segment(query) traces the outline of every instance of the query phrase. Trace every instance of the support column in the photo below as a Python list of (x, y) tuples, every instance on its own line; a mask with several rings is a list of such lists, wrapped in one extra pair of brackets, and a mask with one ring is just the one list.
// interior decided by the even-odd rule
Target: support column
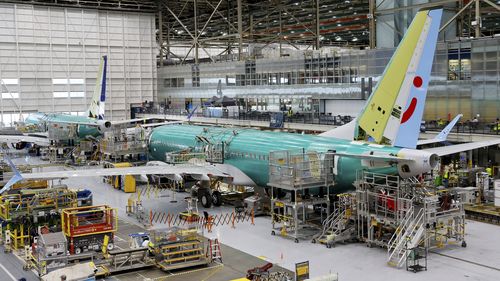
[(370, 49), (374, 49), (376, 46), (376, 39), (375, 34), (376, 30), (375, 25), (375, 0), (369, 0), (369, 15), (368, 13), (369, 19), (369, 45)]
[(162, 14), (161, 9), (158, 13), (158, 25), (159, 25), (158, 29), (159, 35), (158, 33), (158, 38), (160, 49), (159, 55), (160, 59), (160, 67), (164, 66), (163, 65), (164, 60), (163, 58), (164, 54), (163, 49), (163, 25)]
[(315, 2), (316, 6), (315, 8), (316, 14), (316, 50), (319, 50), (320, 48), (320, 43), (321, 45), (320, 38), (320, 15), (319, 4), (320, 0), (316, 0)]
[(475, 38), (479, 38), (481, 36), (480, 25), (481, 20), (480, 11), (480, 0), (475, 0), (475, 19), (476, 23), (475, 30)]
[(167, 30), (166, 47), (166, 59), (168, 59), (170, 55), (170, 38), (169, 40), (170, 36), (170, 25), (171, 24), (167, 23)]
[(242, 60), (243, 39), (243, 35), (242, 18), (242, 0), (237, 0), (237, 12), (238, 34), (239, 38), (238, 45), (238, 59), (241, 60)]
[(250, 14), (250, 17), (249, 22), (250, 20), (249, 27), (250, 38), (252, 41), (253, 37), (253, 14)]
[(198, 37), (197, 12), (197, 0), (195, 0), (193, 1), (194, 5), (194, 38), (195, 56), (195, 64), (198, 64), (199, 62), (199, 49), (198, 51), (199, 46), (198, 41)]
[(282, 42), (284, 38), (283, 36), (282, 21), (282, 10), (280, 10), (279, 13), (279, 55), (281, 58), (282, 54)]

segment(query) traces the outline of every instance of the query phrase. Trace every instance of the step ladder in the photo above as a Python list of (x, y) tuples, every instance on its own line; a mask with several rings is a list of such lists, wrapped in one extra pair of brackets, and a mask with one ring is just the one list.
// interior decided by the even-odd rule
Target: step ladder
[(347, 213), (347, 209), (341, 210), (337, 209), (329, 215), (323, 222), (322, 231), (318, 234), (314, 236), (312, 242), (314, 243), (318, 242), (326, 244), (327, 247), (330, 248), (336, 238), (340, 236), (344, 231), (348, 230), (349, 218)]
[(424, 222), (425, 216), (425, 212), (423, 208), (418, 211), (416, 215), (413, 205), (408, 211), (388, 243), (388, 257), (387, 261), (388, 265), (399, 268), (403, 266), (410, 251), (409, 249), (415, 248), (420, 244), (425, 233), (425, 226)]
[(210, 262), (219, 261), (221, 264), (222, 262), (222, 255), (220, 245), (220, 243), (217, 238), (215, 239), (209, 239), (209, 243), (207, 247), (207, 250), (206, 255), (208, 259), (209, 257)]

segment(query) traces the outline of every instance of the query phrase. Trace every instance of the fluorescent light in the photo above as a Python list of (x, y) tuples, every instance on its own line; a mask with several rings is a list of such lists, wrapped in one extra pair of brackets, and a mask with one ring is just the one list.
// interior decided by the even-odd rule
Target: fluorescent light
[(2, 92), (1, 95), (2, 99), (19, 99), (19, 93), (14, 93)]
[(69, 96), (68, 92), (53, 92), (53, 97), (56, 98), (67, 98)]
[(69, 95), (71, 97), (81, 98), (85, 97), (85, 93), (83, 92), (70, 92)]
[(7, 85), (15, 85), (19, 84), (19, 79), (1, 79), (2, 82)]

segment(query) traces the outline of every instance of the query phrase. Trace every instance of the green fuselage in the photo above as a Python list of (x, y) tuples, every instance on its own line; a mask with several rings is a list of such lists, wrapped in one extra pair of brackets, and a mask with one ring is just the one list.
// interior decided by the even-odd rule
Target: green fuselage
[[(33, 125), (39, 127), (43, 131), (47, 131), (47, 127), (49, 123), (57, 124), (58, 123), (64, 124), (69, 122), (72, 123), (95, 123), (96, 119), (83, 116), (79, 116), (64, 114), (55, 114), (37, 113), (33, 113), (28, 116), (25, 121), (25, 125)], [(77, 134), (79, 138), (84, 138), (87, 136), (91, 136), (96, 137), (102, 135), (96, 126), (77, 125)]]
[[(202, 136), (213, 142), (226, 142), (224, 164), (229, 164), (239, 169), (254, 181), (258, 186), (266, 186), (269, 178), (268, 157), (270, 152), (284, 150), (303, 150), (321, 152), (335, 151), (339, 153), (362, 154), (372, 151), (398, 154), (401, 148), (355, 143), (346, 140), (310, 135), (305, 135), (281, 132), (273, 132), (250, 129), (242, 129), (187, 125), (166, 125), (154, 129), (150, 135), (149, 151), (156, 160), (165, 161), (165, 153), (172, 152), (177, 152), (188, 149), (193, 150), (199, 150), (204, 145), (197, 140), (197, 136)], [(337, 173), (335, 180), (335, 184), (338, 190), (350, 189), (356, 178), (356, 172), (361, 169), (369, 169), (363, 167), (361, 159), (346, 157), (340, 157), (336, 165)], [(374, 168), (370, 170), (381, 172), (397, 173), (397, 167), (387, 166), (382, 168)]]

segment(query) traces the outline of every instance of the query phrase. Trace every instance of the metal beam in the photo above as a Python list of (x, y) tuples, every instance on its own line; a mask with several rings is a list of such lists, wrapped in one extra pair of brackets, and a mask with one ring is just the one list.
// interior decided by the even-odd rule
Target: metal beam
[(243, 36), (242, 17), (242, 0), (237, 0), (237, 22), (239, 39), (238, 42), (238, 60), (242, 61), (243, 41)]
[(440, 1), (420, 4), (410, 5), (402, 7), (388, 9), (384, 9), (376, 10), (375, 13), (376, 15), (391, 14), (392, 14), (397, 11), (401, 11), (411, 9), (416, 9), (433, 7), (446, 4), (451, 3), (457, 2), (459, 0), (442, 0)]
[(222, 35), (220, 36), (205, 38), (200, 39), (199, 42), (203, 42), (212, 41), (220, 39), (229, 38), (237, 38), (238, 36), (237, 32), (232, 34)]
[(298, 24), (302, 26), (308, 31), (313, 34), (315, 34), (315, 32), (314, 32), (304, 24), (300, 21), (291, 13), (286, 9), (284, 8), (282, 9), (293, 18)]
[(316, 14), (315, 21), (316, 33), (315, 31), (316, 37), (316, 50), (319, 50), (321, 42), (320, 41), (320, 13), (319, 4), (320, 0), (315, 0), (315, 4), (316, 4), (315, 8)]
[[(281, 37), (281, 40), (282, 38), (283, 38), (282, 33), (283, 33), (282, 18), (282, 12), (280, 9), (279, 14), (279, 34)], [(282, 54), (282, 40), (281, 41), (280, 39), (279, 44), (279, 55), (281, 58)]]
[(475, 2), (471, 1), (468, 3), (457, 13), (440, 28), (439, 32), (442, 32), (448, 26), (471, 5)]
[(197, 13), (197, 0), (194, 0), (193, 2), (194, 16), (194, 42), (193, 42), (195, 46), (195, 63), (198, 64), (199, 62), (199, 52), (198, 47), (199, 49), (198, 36), (198, 32)]
[(183, 23), (173, 11), (167, 6), (165, 6), (165, 7), (169, 12), (176, 20), (181, 26), (191, 37), (194, 41), (195, 37), (193, 35)]
[[(180, 16), (180, 14), (181, 16), (187, 6), (187, 4), (190, 2), (186, 1), (182, 7), (178, 15)], [(175, 21), (174, 23), (171, 27), (171, 28), (175, 28)], [(162, 2), (160, 3), (163, 4), (166, 8), (166, 4)]]
[(206, 28), (210, 22), (212, 18), (218, 9), (223, 0), (220, 0), (217, 5), (214, 9), (212, 13), (211, 14), (203, 27), (200, 32), (200, 35), (198, 35), (198, 37), (204, 32)]
[[(370, 49), (374, 49), (376, 45), (376, 39), (375, 34), (376, 30), (375, 25), (375, 1), (377, 0), (369, 0), (369, 45)], [(385, 1), (385, 0), (381, 2), (379, 6)]]
[(158, 29), (159, 35), (158, 33), (158, 38), (160, 49), (159, 58), (160, 56), (160, 67), (163, 66), (163, 60), (164, 62), (163, 55), (164, 55), (163, 48), (163, 27), (162, 16), (162, 12), (160, 9), (158, 12)]
[(222, 17), (222, 19), (228, 23), (228, 25), (236, 31), (239, 30), (233, 25), (232, 24), (228, 19), (228, 17), (226, 17), (216, 9), (215, 8), (208, 0), (205, 2), (214, 9), (218, 15)]
[(484, 2), (485, 2), (494, 8), (500, 11), (500, 6), (495, 4), (495, 3), (492, 2), (488, 0), (484, 0)]
[(475, 19), (476, 23), (475, 30), (475, 37), (477, 38), (481, 37), (480, 25), (481, 21), (480, 8), (480, 2), (479, 0), (475, 0)]

